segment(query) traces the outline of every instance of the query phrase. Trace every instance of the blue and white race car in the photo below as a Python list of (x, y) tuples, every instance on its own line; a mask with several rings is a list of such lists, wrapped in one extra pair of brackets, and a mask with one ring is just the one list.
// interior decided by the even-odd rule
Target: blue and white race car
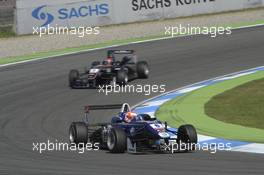
[[(128, 104), (124, 103), (125, 104), (111, 105), (107, 105), (85, 106), (85, 117), (83, 122), (73, 122), (70, 127), (69, 132), (70, 142), (75, 144), (84, 143), (100, 143), (100, 148), (109, 150), (112, 153), (123, 153), (126, 151), (130, 153), (139, 153), (152, 151), (167, 152), (182, 150), (182, 145), (184, 145), (184, 151), (190, 151), (194, 150), (197, 142), (197, 134), (195, 128), (191, 125), (182, 125), (177, 129), (169, 127), (166, 122), (164, 123), (146, 114), (137, 114), (133, 112)], [(97, 110), (116, 109), (121, 107), (121, 110), (117, 116), (112, 117), (111, 123), (104, 123), (90, 124), (88, 118), (88, 113), (92, 110)]]

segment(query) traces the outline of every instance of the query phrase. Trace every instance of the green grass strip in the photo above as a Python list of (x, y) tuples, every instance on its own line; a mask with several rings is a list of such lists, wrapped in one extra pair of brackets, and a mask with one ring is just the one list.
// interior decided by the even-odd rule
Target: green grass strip
[(151, 37), (135, 38), (123, 40), (117, 40), (104, 43), (95, 44), (91, 45), (84, 45), (86, 46), (68, 48), (57, 50), (46, 52), (41, 52), (28, 55), (19, 56), (9, 57), (0, 58), (0, 65), (17, 62), (41, 58), (50, 57), (65, 54), (74, 52), (78, 52), (87, 51), (92, 49), (108, 47), (110, 46), (117, 45), (130, 44), (128, 43), (142, 41), (157, 38), (159, 37), (153, 37), (153, 36)]
[(209, 101), (205, 105), (205, 113), (209, 116), (217, 120), (225, 122), (254, 128), (264, 129), (264, 93), (263, 89), (264, 85), (264, 78), (252, 81), (229, 90), (215, 96)]

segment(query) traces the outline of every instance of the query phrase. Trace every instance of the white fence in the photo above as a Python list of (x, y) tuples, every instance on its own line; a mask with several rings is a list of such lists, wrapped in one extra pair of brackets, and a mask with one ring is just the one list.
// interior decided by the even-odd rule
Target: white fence
[(264, 6), (264, 0), (82, 0), (62, 0), (58, 1), (50, 0), (17, 0), (16, 9), (16, 32), (19, 34), (28, 34), (33, 32), (33, 27), (48, 26), (46, 25), (55, 26), (71, 27), (86, 26), (99, 26), (111, 24), (116, 24), (158, 19), (171, 18), (201, 14), (212, 13), (249, 8), (254, 7)]

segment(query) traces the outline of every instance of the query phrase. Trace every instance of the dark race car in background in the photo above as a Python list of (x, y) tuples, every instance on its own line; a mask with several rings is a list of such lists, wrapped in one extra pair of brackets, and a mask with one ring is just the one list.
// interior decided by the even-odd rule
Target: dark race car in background
[(116, 84), (121, 85), (126, 85), (130, 80), (137, 79), (144, 79), (148, 78), (149, 74), (149, 69), (148, 65), (146, 61), (138, 61), (137, 57), (135, 54), (134, 50), (108, 50), (106, 59), (102, 61), (98, 61), (92, 62), (91, 66), (83, 73), (81, 73), (77, 70), (71, 70), (69, 73), (69, 86), (72, 88), (96, 88), (100, 85)]
[[(90, 143), (95, 144), (99, 143), (101, 149), (105, 149), (110, 151), (112, 153), (123, 153), (126, 151), (130, 153), (160, 152), (171, 152), (173, 144), (183, 143), (191, 146), (185, 147), (182, 151), (186, 152), (194, 150), (197, 142), (197, 136), (196, 129), (191, 125), (182, 125), (177, 129), (169, 127), (166, 122), (164, 123), (152, 117), (147, 114), (136, 114), (135, 117), (128, 122), (126, 119), (127, 114), (133, 113), (127, 103), (122, 104), (112, 105), (105, 105), (89, 106), (85, 107), (85, 112), (86, 110), (84, 121), (80, 122), (73, 122), (70, 127), (69, 134), (70, 142), (76, 144), (83, 144)], [(91, 124), (88, 118), (88, 114), (90, 110), (96, 110), (117, 109), (121, 107), (121, 110), (117, 116), (112, 117), (111, 122), (107, 123), (103, 123)]]

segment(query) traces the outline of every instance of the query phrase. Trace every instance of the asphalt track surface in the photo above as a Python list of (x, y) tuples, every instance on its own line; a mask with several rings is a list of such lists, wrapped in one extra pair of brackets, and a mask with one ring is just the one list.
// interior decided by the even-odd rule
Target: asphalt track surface
[[(145, 96), (141, 94), (115, 94), (107, 96), (100, 94), (95, 90), (72, 90), (68, 88), (67, 76), (70, 69), (75, 68), (82, 69), (93, 60), (105, 58), (106, 50), (100, 50), (91, 52), (72, 55), (1, 68), (0, 73), (0, 174), (111, 174), (163, 174), (194, 174), (198, 175), (213, 174), (264, 174), (264, 155), (230, 152), (219, 152), (212, 154), (205, 152), (170, 154), (148, 154), (144, 155), (118, 154), (111, 154), (106, 151), (89, 151), (82, 154), (75, 152), (65, 152), (59, 151), (39, 153), (32, 150), (32, 142), (46, 142), (48, 138), (53, 141), (58, 140), (64, 142), (68, 142), (68, 128), (71, 122), (81, 120), (83, 113), (83, 106), (89, 104), (106, 104), (128, 102), (133, 105), (147, 98), (157, 95)], [(253, 28), (237, 30), (230, 36), (222, 36), (214, 39), (207, 36), (191, 36), (119, 47), (121, 49), (135, 49), (140, 58), (147, 60), (151, 67), (151, 77), (147, 80), (137, 80), (132, 83), (145, 84), (165, 84), (167, 91), (210, 78), (258, 66), (264, 65), (264, 27), (257, 27)], [(109, 121), (114, 111), (103, 111), (98, 113), (93, 113), (92, 122)]]

